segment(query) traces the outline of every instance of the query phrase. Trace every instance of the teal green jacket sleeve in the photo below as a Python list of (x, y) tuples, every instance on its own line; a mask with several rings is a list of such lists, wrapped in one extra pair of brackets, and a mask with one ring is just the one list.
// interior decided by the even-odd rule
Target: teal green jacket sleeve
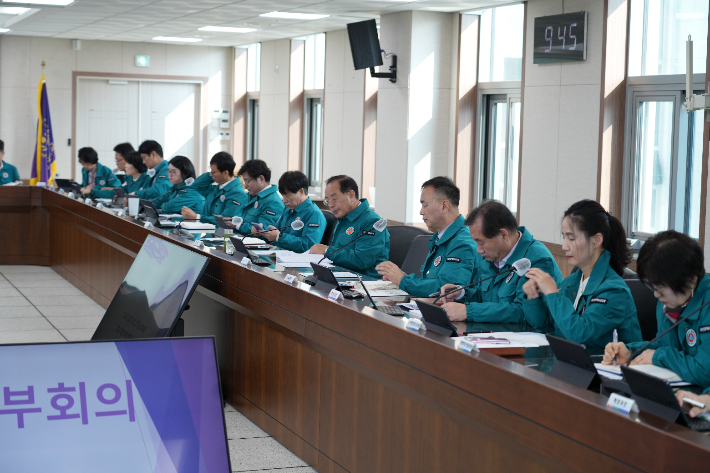
[(191, 187), (197, 191), (205, 197), (207, 192), (214, 182), (209, 171), (197, 177), (193, 183)]
[[(252, 227), (251, 222), (260, 223), (265, 230), (268, 229), (268, 225), (275, 225), (276, 221), (280, 218), (285, 206), (278, 196), (277, 194), (271, 194), (270, 198), (259, 200), (259, 213), (250, 217), (248, 214), (244, 214), (246, 217), (239, 229), (240, 233), (247, 235), (251, 234)], [(253, 216), (254, 220), (250, 220)], [(271, 198), (272, 195), (276, 198)]]
[[(162, 198), (160, 207), (164, 213), (181, 213), (183, 206), (188, 207), (196, 213), (200, 210), (204, 208), (205, 202), (204, 197), (195, 190), (188, 188), (178, 189), (177, 194), (171, 193), (166, 196), (167, 200), (163, 202)], [(156, 208), (158, 205), (156, 202)]]
[(547, 305), (541, 293), (538, 297), (531, 299), (525, 299), (521, 302), (524, 316), (524, 323), (537, 330), (545, 332), (551, 331), (554, 326), (553, 320)]
[[(376, 265), (386, 260), (389, 254), (390, 242), (388, 229), (386, 229), (381, 232), (373, 231), (374, 235), (367, 235), (361, 238), (354, 243), (327, 257), (336, 265), (348, 268), (360, 273), (379, 279), (382, 279), (375, 269)], [(333, 251), (337, 248), (329, 248), (329, 251)], [(369, 227), (372, 227), (373, 221)]]
[[(510, 283), (515, 279), (515, 285), (503, 283), (499, 288), (493, 288), (497, 293), (496, 301), (486, 302), (476, 302), (476, 299), (481, 300), (482, 295), (480, 290), (467, 291), (467, 295), (471, 294), (472, 301), (467, 303), (467, 320), (473, 322), (515, 323), (519, 324), (526, 323), (524, 312), (524, 307), (528, 307), (526, 295), (522, 288), (528, 278), (518, 276), (515, 272)], [(558, 285), (562, 282), (561, 274), (554, 260), (551, 256), (532, 265), (552, 275)]]
[[(627, 314), (627, 299), (629, 295), (620, 288), (611, 287), (594, 294), (590, 303), (581, 314), (577, 314), (572, 301), (561, 292), (552, 293), (543, 297), (553, 319), (557, 329), (565, 339), (592, 347), (603, 346), (612, 341), (610, 336), (608, 340), (601, 340), (601, 335), (611, 333), (615, 329), (624, 326), (628, 316), (636, 317), (636, 314)], [(607, 300), (605, 303), (594, 302), (595, 299)]]
[[(700, 346), (697, 353), (693, 356), (681, 350), (676, 349), (670, 346), (661, 346), (657, 348), (653, 356), (652, 361), (654, 365), (665, 367), (677, 373), (683, 380), (703, 387), (710, 386), (710, 333), (702, 333), (698, 335), (698, 343)], [(672, 332), (667, 335), (672, 336)]]
[(455, 284), (464, 285), (473, 280), (475, 274), (477, 274), (476, 268), (477, 254), (472, 245), (464, 241), (456, 240), (453, 246), (454, 240), (447, 246), (446, 251), (442, 258), (443, 267), (440, 268), (435, 277), (429, 278), (424, 275), (419, 277), (414, 274), (407, 275), (400, 280), (399, 288), (416, 297), (427, 297), (431, 294), (440, 290), (443, 285), (448, 284)]
[(142, 190), (136, 191), (135, 195), (143, 199), (152, 200), (157, 198), (169, 191), (171, 185), (168, 176), (168, 167), (164, 166), (163, 168), (155, 177), (152, 184)]
[(20, 180), (19, 174), (16, 167), (8, 163), (4, 162), (2, 170), (0, 170), (0, 185), (2, 185)]
[[(319, 210), (310, 215), (308, 221), (304, 221), (305, 227), (298, 231), (288, 228), (283, 230), (276, 243), (282, 249), (299, 253), (303, 253), (309, 250), (312, 246), (321, 242), (325, 230), (326, 220), (322, 212)], [(280, 223), (286, 219), (280, 219), (275, 226), (284, 226), (290, 223)]]

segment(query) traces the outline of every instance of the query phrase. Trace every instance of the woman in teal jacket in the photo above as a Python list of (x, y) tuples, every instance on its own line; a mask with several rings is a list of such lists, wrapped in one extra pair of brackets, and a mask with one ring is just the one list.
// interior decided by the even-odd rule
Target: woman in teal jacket
[(620, 338), (630, 341), (642, 341), (635, 303), (629, 289), (621, 276), (626, 265), (632, 258), (622, 223), (610, 214), (596, 201), (582, 200), (570, 206), (564, 214), (562, 225), (563, 249), (570, 264), (577, 268), (561, 284), (559, 289), (550, 275), (534, 267), (525, 275), (529, 280), (523, 287), (528, 298), (524, 312), (528, 323), (534, 327), (549, 330), (554, 328), (555, 334), (591, 348), (602, 348), (613, 339), (613, 333), (616, 329)]
[(82, 179), (81, 190), (82, 194), (94, 196), (95, 191), (107, 187), (115, 188), (121, 186), (120, 182), (110, 169), (98, 162), (98, 153), (92, 148), (86, 147), (80, 149), (78, 153), (79, 161), (82, 167)]
[(196, 190), (190, 187), (185, 181), (191, 178), (190, 184), (195, 180), (195, 171), (191, 162), (187, 157), (181, 156), (176, 156), (169, 161), (169, 166), (168, 175), (172, 187), (169, 193), (158, 198), (152, 201), (156, 208), (161, 208), (163, 213), (181, 213), (183, 206), (192, 210), (196, 213), (200, 212), (204, 209), (205, 203), (205, 198)]
[[(657, 322), (659, 334), (671, 327), (674, 322), (695, 310), (710, 299), (710, 277), (705, 273), (703, 252), (696, 240), (671, 229), (657, 234), (647, 240), (639, 253), (637, 263), (638, 277), (654, 290), (654, 294), (659, 300), (657, 307)], [(652, 364), (670, 369), (678, 374), (683, 380), (706, 388), (710, 387), (710, 304), (694, 314), (634, 357), (630, 364)], [(602, 364), (611, 364), (615, 355), (618, 364), (627, 362), (632, 355), (632, 350), (640, 349), (644, 342), (628, 343), (623, 342), (607, 344)]]
[[(131, 152), (122, 157), (124, 158), (126, 178), (121, 187), (126, 194), (132, 194), (149, 186), (150, 178), (147, 173), (147, 167), (144, 163), (139, 153), (135, 152)], [(102, 189), (104, 190), (93, 191), (91, 196), (98, 198), (112, 198), (115, 194), (114, 189)]]

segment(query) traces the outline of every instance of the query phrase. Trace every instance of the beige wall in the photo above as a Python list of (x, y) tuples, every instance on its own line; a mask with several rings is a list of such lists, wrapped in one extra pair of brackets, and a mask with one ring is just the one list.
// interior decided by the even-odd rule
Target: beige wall
[[(22, 178), (29, 179), (37, 118), (37, 89), (41, 73), (41, 62), (46, 61), (45, 78), (47, 85), (57, 161), (57, 170), (63, 176), (70, 176), (72, 156), (68, 143), (72, 129), (72, 72), (79, 71), (110, 73), (208, 77), (206, 101), (210, 108), (231, 109), (233, 48), (170, 45), (146, 43), (99, 41), (81, 41), (81, 51), (73, 51), (71, 40), (5, 35), (0, 38), (0, 137), (5, 143), (7, 160), (17, 166)], [(150, 68), (135, 68), (133, 59), (136, 54), (150, 54), (151, 64)], [(231, 149), (228, 142), (210, 143), (209, 152)], [(207, 126), (209, 116), (202, 122)]]

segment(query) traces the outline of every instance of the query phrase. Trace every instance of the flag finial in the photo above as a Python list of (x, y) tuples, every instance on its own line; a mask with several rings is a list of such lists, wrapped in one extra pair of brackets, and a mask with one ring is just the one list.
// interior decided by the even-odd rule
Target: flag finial
[(41, 65), (43, 69), (45, 68), (46, 64), (46, 62), (44, 61), (42, 61)]

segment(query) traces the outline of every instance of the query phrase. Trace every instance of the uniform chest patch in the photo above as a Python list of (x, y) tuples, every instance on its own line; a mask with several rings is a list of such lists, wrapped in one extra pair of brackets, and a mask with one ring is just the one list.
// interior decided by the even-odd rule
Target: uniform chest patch
[(232, 204), (237, 205), (239, 205), (240, 207), (241, 203), (235, 200), (234, 201), (233, 199)]
[(258, 201), (254, 203), (254, 207), (255, 209), (258, 208)]
[(602, 298), (594, 298), (590, 300), (590, 304), (595, 303), (607, 304), (607, 301), (609, 300)]
[(2, 177), (4, 178), (8, 178), (9, 176), (10, 175), (6, 172), (3, 172)]
[(441, 264), (442, 258), (443, 257), (439, 256), (435, 259), (434, 264), (434, 266), (438, 266), (437, 267)]
[(363, 233), (363, 234), (371, 236), (375, 236), (375, 232), (371, 231), (366, 231), (364, 232)]
[(710, 332), (710, 326), (704, 326), (699, 328), (699, 333), (705, 333)]
[(354, 233), (354, 229), (353, 227), (349, 227), (346, 231), (347, 236), (348, 235), (352, 235)]
[(509, 283), (512, 279), (515, 273), (511, 273), (507, 276), (506, 280), (506, 284)]
[(180, 192), (185, 193), (187, 193), (187, 190), (180, 190)]
[(319, 227), (319, 224), (315, 223), (312, 223), (307, 226), (311, 227)]
[(275, 216), (275, 213), (272, 211), (268, 211), (268, 209), (265, 213), (272, 216)]
[(446, 260), (448, 262), (454, 262), (459, 263), (461, 262), (460, 258), (454, 257), (447, 257)]
[(99, 183), (101, 186), (105, 186), (106, 182), (105, 180), (100, 180)]
[(225, 194), (224, 196), (223, 194), (221, 197), (220, 195), (220, 200), (221, 202), (225, 202), (226, 198)]
[(697, 336), (695, 330), (691, 329), (689, 329), (686, 333), (686, 341), (689, 347), (694, 347), (697, 341)]

